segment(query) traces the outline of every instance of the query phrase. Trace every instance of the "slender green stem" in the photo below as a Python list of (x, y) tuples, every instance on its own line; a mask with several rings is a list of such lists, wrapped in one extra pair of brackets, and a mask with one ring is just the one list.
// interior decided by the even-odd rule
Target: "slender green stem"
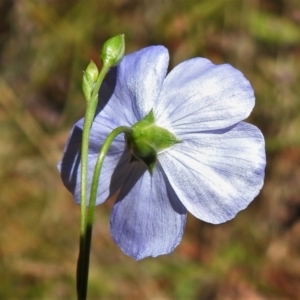
[(88, 159), (89, 137), (91, 127), (95, 114), (98, 102), (98, 92), (100, 88), (102, 82), (109, 68), (109, 67), (104, 65), (100, 72), (95, 85), (90, 99), (87, 100), (87, 107), (84, 120), (82, 139), (81, 156), (81, 190), (80, 194), (81, 204), (80, 232), (81, 237), (84, 234), (86, 225), (86, 215), (87, 193), (87, 175)]
[[(103, 46), (101, 56), (103, 66), (95, 83), (95, 78), (98, 73), (97, 66), (91, 61), (87, 68), (83, 78), (82, 88), (87, 102), (87, 107), (85, 115), (82, 135), (81, 158), (81, 168), (80, 172), (81, 176), (80, 185), (80, 202), (81, 206), (80, 215), (80, 247), (77, 268), (77, 294), (78, 300), (86, 300), (87, 290), (90, 246), (92, 233), (92, 222), (87, 222), (87, 183), (89, 139), (91, 128), (97, 107), (98, 103), (98, 93), (101, 85), (106, 74), (110, 68), (115, 66), (120, 63), (124, 55), (125, 44), (124, 43), (124, 35), (118, 35), (106, 41)], [(89, 207), (89, 211), (88, 215), (90, 215), (91, 205), (93, 206), (92, 211), (94, 211), (95, 201), (97, 190), (95, 195), (91, 197), (95, 188), (92, 187), (90, 195)], [(108, 150), (109, 146), (114, 138), (112, 138), (104, 148), (104, 155), (100, 159), (102, 162)], [(100, 168), (98, 176), (99, 178), (102, 164), (100, 161)], [(93, 178), (93, 186), (95, 180)], [(127, 132), (126, 130), (120, 132)], [(98, 178), (97, 185), (99, 180)]]
[(100, 176), (101, 171), (105, 156), (106, 156), (110, 146), (113, 141), (119, 134), (124, 133), (130, 135), (132, 134), (132, 128), (130, 127), (125, 126), (122, 126), (115, 128), (107, 137), (103, 144), (100, 152), (98, 156), (94, 171), (91, 190), (89, 206), (88, 208), (87, 225), (92, 225), (94, 220), (94, 212), (97, 195), (98, 188), (99, 184)]
[(84, 235), (80, 238), (80, 251), (78, 260), (77, 273), (77, 282), (78, 300), (84, 300), (86, 299), (88, 283), (89, 263), (92, 233), (92, 229), (94, 218), (94, 214), (97, 195), (101, 171), (104, 160), (109, 148), (113, 141), (119, 134), (123, 133), (128, 134), (132, 134), (132, 128), (124, 126), (120, 126), (113, 130), (107, 137), (103, 144), (98, 156), (94, 171), (89, 202), (87, 217)]
[[(85, 251), (86, 243), (85, 244), (86, 237), (89, 241), (91, 239), (87, 237), (90, 234), (86, 224), (87, 208), (87, 181), (88, 159), (89, 139), (90, 131), (97, 107), (98, 101), (98, 93), (101, 85), (106, 74), (109, 69), (110, 65), (104, 65), (99, 74), (97, 80), (93, 89), (91, 97), (87, 101), (87, 106), (84, 121), (82, 138), (81, 155), (81, 180), (80, 201), (81, 205), (80, 218), (80, 233), (79, 254), (77, 266), (77, 289), (78, 299), (82, 300), (86, 299), (86, 289), (82, 285), (82, 274), (85, 274), (84, 270), (86, 267), (85, 258), (86, 249)], [(85, 290), (85, 292), (81, 292)]]

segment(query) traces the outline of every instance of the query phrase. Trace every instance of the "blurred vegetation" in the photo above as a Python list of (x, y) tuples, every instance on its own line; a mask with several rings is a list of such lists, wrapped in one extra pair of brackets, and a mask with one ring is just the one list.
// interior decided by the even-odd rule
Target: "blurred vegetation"
[(126, 49), (128, 53), (152, 44), (162, 44), (169, 48), (172, 67), (182, 61), (195, 56), (204, 56), (216, 63), (228, 62), (242, 71), (251, 82), (256, 93), (256, 106), (249, 120), (263, 130), (266, 139), (268, 161), (265, 185), (261, 193), (249, 207), (230, 222), (216, 226), (197, 220), (190, 215), (183, 240), (173, 254), (154, 259), (149, 258), (137, 263), (123, 254), (112, 241), (109, 234), (109, 215), (113, 201), (109, 201), (97, 209), (90, 273), (90, 299), (179, 299), (228, 300), (299, 299), (300, 289), (300, 98), (300, 0), (100, 0), (33, 0), (23, 1), (1, 0), (0, 5), (0, 141), (0, 221), (0, 299), (75, 299), (75, 268), (78, 249), (79, 209), (63, 186), (56, 168), (71, 125), (83, 115), (85, 106), (81, 90), (82, 73), (91, 58), (100, 65), (98, 53), (104, 41), (115, 34), (122, 33), (126, 34)]

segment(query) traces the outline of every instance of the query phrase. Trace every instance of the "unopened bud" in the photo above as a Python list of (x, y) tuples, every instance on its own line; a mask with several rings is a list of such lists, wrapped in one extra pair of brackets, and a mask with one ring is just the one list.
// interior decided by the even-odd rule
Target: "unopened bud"
[(120, 34), (116, 36), (111, 38), (104, 43), (101, 54), (101, 58), (104, 66), (105, 65), (111, 67), (118, 65), (121, 61), (124, 55), (125, 51), (125, 43), (124, 34)]
[(93, 82), (96, 82), (98, 77), (99, 72), (97, 67), (95, 63), (91, 60), (87, 68), (86, 69), (86, 74), (89, 74)]
[(95, 63), (92, 61), (91, 61), (86, 69), (86, 70), (83, 75), (82, 88), (86, 100), (89, 100), (91, 96), (95, 83), (97, 80), (99, 72), (97, 67)]

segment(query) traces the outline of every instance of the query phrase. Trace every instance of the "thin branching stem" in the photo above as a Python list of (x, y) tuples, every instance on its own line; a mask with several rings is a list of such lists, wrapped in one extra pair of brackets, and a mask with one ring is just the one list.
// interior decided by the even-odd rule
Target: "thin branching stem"
[(86, 221), (87, 213), (87, 179), (88, 161), (88, 157), (89, 141), (90, 131), (97, 107), (98, 103), (98, 94), (99, 90), (104, 78), (110, 67), (109, 65), (104, 65), (99, 74), (90, 98), (85, 100), (87, 100), (87, 106), (84, 121), (82, 138), (81, 155), (81, 180), (80, 201), (81, 205), (80, 216), (80, 233), (79, 254), (77, 266), (77, 288), (78, 300), (86, 299), (86, 288), (82, 284), (83, 279), (82, 277), (86, 272), (84, 271), (86, 267), (88, 268), (85, 263), (86, 252), (85, 248), (86, 244), (85, 240), (89, 234), (89, 230), (87, 230), (87, 225)]
[(124, 126), (120, 126), (113, 130), (107, 137), (103, 144), (98, 156), (94, 171), (91, 190), (88, 209), (85, 231), (83, 235), (80, 240), (80, 251), (78, 260), (77, 273), (77, 282), (78, 300), (85, 300), (87, 295), (88, 280), (89, 266), (89, 261), (91, 244), (92, 234), (92, 229), (94, 218), (94, 214), (97, 195), (99, 184), (101, 170), (103, 165), (104, 159), (113, 141), (119, 134), (123, 133), (131, 135), (133, 130), (129, 127)]

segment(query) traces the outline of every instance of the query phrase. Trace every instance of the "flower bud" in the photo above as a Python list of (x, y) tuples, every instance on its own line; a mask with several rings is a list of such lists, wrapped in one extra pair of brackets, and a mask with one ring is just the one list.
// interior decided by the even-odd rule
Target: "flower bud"
[(111, 38), (105, 42), (102, 48), (101, 57), (103, 64), (109, 66), (109, 67), (113, 67), (119, 64), (121, 61), (124, 55), (125, 49), (125, 45), (124, 34), (120, 34)]
[(83, 92), (86, 100), (89, 100), (91, 96), (95, 83), (97, 80), (99, 72), (97, 67), (96, 64), (92, 61), (91, 61), (83, 74), (82, 87)]
[(86, 74), (89, 74), (93, 82), (96, 82), (98, 77), (99, 72), (97, 67), (95, 63), (91, 60), (87, 68), (86, 69)]

